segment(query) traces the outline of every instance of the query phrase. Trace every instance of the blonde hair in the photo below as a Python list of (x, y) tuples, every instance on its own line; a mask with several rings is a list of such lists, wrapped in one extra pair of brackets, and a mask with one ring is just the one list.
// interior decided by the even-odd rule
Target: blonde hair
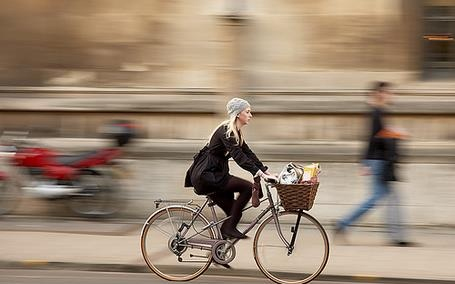
[(227, 139), (229, 139), (233, 133), (236, 143), (236, 145), (243, 145), (243, 136), (241, 130), (236, 128), (236, 121), (237, 117), (235, 116), (231, 116), (230, 119), (224, 121), (219, 124), (214, 130), (210, 136), (207, 143), (208, 145), (214, 134), (220, 126), (227, 126), (227, 129), (225, 134)]

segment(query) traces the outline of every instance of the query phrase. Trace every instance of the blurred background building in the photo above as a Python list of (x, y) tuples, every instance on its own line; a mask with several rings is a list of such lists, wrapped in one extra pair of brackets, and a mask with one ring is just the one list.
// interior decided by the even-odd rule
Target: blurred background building
[(455, 157), (455, 0), (326, 0), (322, 1), (296, 0), (84, 0), (72, 1), (50, 0), (17, 0), (0, 3), (0, 56), (1, 130), (26, 129), (45, 137), (97, 137), (97, 130), (104, 121), (113, 117), (133, 119), (143, 125), (142, 138), (154, 139), (147, 147), (148, 153), (157, 157), (189, 159), (225, 115), (225, 103), (231, 96), (242, 96), (251, 102), (255, 116), (254, 123), (247, 131), (248, 138), (265, 160), (314, 160), (332, 162), (357, 162), (360, 154), (366, 127), (364, 117), (366, 110), (365, 95), (370, 83), (376, 80), (392, 81), (397, 95), (392, 111), (392, 123), (411, 132), (411, 140), (406, 144), (408, 162), (453, 164)]
[[(22, 1), (1, 3), (0, 81), (2, 92), (18, 98), (27, 97), (22, 105), (4, 103), (3, 127), (23, 126), (23, 113), (6, 111), (57, 111), (59, 119), (47, 119), (43, 114), (25, 124), (54, 132), (59, 136), (91, 136), (101, 108), (104, 113), (117, 112), (143, 117), (137, 113), (148, 114), (144, 121), (149, 126), (146, 136), (156, 138), (198, 138), (208, 134), (204, 118), (210, 119), (213, 113), (222, 113), (226, 96), (240, 95), (251, 99), (260, 124), (271, 116), (275, 119), (271, 124), (281, 130), (272, 132), (252, 131), (255, 139), (328, 139), (345, 140), (360, 139), (362, 125), (359, 116), (364, 110), (364, 91), (374, 79), (392, 81), (400, 95), (395, 112), (416, 139), (439, 140), (454, 139), (453, 94), (455, 51), (453, 35), (455, 28), (455, 2), (448, 0), (387, 0), (273, 1), (269, 0), (165, 1), (134, 0), (130, 1)], [(63, 102), (43, 101), (42, 98), (61, 99), (70, 97), (76, 100), (70, 106)], [(66, 117), (71, 119), (72, 131), (64, 130)], [(187, 128), (187, 122), (203, 123), (203, 127)], [(421, 125), (433, 125), (429, 131), (421, 131)], [(162, 125), (161, 116), (170, 124)]]

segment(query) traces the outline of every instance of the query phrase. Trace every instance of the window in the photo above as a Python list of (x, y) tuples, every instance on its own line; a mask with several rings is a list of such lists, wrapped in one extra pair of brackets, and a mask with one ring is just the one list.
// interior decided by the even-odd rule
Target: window
[(426, 78), (444, 79), (448, 78), (455, 79), (455, 1), (426, 1), (426, 4), (424, 8), (424, 33), (423, 37), (424, 45), (424, 74)]

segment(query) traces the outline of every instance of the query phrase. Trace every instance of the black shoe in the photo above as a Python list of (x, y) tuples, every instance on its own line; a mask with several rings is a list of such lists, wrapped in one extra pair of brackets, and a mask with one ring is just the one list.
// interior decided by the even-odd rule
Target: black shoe
[(333, 239), (335, 243), (340, 244), (347, 244), (346, 230), (339, 225), (340, 224), (335, 224), (334, 226)]
[(218, 266), (218, 265), (223, 267), (227, 269), (231, 269), (232, 267), (228, 264), (220, 264), (214, 261), (213, 264)]
[(416, 243), (408, 241), (394, 241), (390, 244), (393, 246), (402, 247), (414, 247), (419, 246)]
[(244, 239), (248, 237), (244, 234), (240, 232), (235, 228), (227, 228), (229, 227), (223, 228), (222, 226), (221, 231), (224, 240), (225, 239), (229, 238)]

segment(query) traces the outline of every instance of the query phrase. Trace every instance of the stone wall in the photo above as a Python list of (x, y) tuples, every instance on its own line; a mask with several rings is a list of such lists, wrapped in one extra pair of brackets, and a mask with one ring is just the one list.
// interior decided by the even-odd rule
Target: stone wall
[[(98, 129), (110, 119), (119, 118), (131, 119), (141, 125), (140, 137), (152, 139), (180, 139), (184, 140), (201, 139), (209, 136), (213, 128), (226, 118), (225, 110), (226, 96), (220, 92), (201, 90), (193, 90), (113, 89), (36, 89), (15, 89), (0, 91), (1, 124), (0, 130), (26, 130), (36, 137), (49, 137), (92, 138), (99, 137)], [(249, 92), (242, 95), (251, 103), (254, 117), (250, 126), (245, 130), (249, 141), (271, 141), (292, 143), (330, 141), (361, 141), (366, 137), (368, 124), (366, 117), (367, 108), (365, 93), (360, 91), (334, 90), (330, 91), (282, 92)], [(413, 90), (397, 90), (393, 105), (390, 109), (389, 125), (402, 128), (409, 132), (411, 141), (422, 142), (455, 141), (455, 97), (452, 90), (428, 92), (420, 89)]]
[(1, 4), (0, 15), (4, 23), (0, 28), (1, 39), (0, 66), (5, 72), (1, 72), (0, 81), (1, 85), (24, 85), (133, 86), (143, 86), (202, 87), (215, 86), (213, 68), (222, 56), (216, 54), (223, 42), (217, 37), (217, 28), (216, 19), (206, 11), (205, 5), (208, 1), (155, 1), (146, 0), (120, 1), (101, 1), (97, 0), (65, 1), (46, 0), (42, 1), (19, 0), (15, 2), (6, 2)]
[[(454, 216), (455, 212), (454, 202), (455, 198), (453, 187), (455, 180), (452, 173), (455, 168), (455, 164), (436, 164), (415, 163), (402, 165), (400, 173), (403, 182), (393, 184), (401, 200), (399, 205), (402, 212), (404, 224), (415, 226), (455, 226)], [(190, 160), (141, 160), (132, 161), (129, 165), (131, 172), (131, 178), (123, 182), (121, 194), (124, 206), (117, 217), (143, 219), (156, 210), (154, 200), (159, 199), (174, 200), (187, 200), (194, 199), (196, 203), (204, 202), (204, 197), (195, 195), (191, 189), (183, 187), (184, 174), (191, 162)], [(321, 184), (317, 194), (314, 208), (309, 212), (325, 224), (330, 224), (348, 213), (368, 196), (370, 189), (370, 185), (368, 177), (358, 175), (359, 164), (355, 163), (322, 163)], [(66, 206), (65, 200), (43, 200), (24, 195), (21, 202), (12, 214), (19, 215), (52, 216), (75, 216)], [(386, 212), (384, 206), (388, 200), (384, 200), (355, 225), (385, 225), (385, 216)], [(232, 173), (246, 179), (251, 179), (251, 175), (232, 163), (231, 165)], [(267, 162), (273, 172), (279, 172), (288, 161), (283, 160), (278, 162)], [(251, 209), (243, 216), (242, 221), (251, 221), (261, 210)], [(304, 163), (315, 160), (299, 160)], [(219, 216), (224, 216), (219, 210)]]
[(247, 24), (249, 46), (245, 50), (245, 69), (249, 75), (245, 85), (252, 87), (287, 88), (299, 88), (303, 87), (324, 88), (337, 85), (337, 88), (363, 88), (368, 81), (374, 79), (392, 80), (398, 82), (404, 82), (415, 79), (419, 48), (415, 41), (418, 37), (418, 15), (415, 9), (416, 3), (411, 4), (407, 1), (358, 1), (354, 0), (342, 1), (337, 0), (323, 1), (279, 1), (257, 1), (252, 9), (251, 21)]
[(403, 0), (332, 0), (318, 1), (268, 0), (232, 1), (225, 0), (171, 1), (153, 0), (110, 1), (94, 0), (69, 1), (49, 0), (38, 1), (19, 0), (0, 3), (0, 35), (0, 84), (18, 86), (135, 86), (185, 88), (225, 88), (229, 91), (245, 88), (281, 89), (286, 88), (364, 88), (367, 82), (378, 79), (389, 79), (400, 83), (416, 79), (419, 71), (418, 16), (415, 1)]

